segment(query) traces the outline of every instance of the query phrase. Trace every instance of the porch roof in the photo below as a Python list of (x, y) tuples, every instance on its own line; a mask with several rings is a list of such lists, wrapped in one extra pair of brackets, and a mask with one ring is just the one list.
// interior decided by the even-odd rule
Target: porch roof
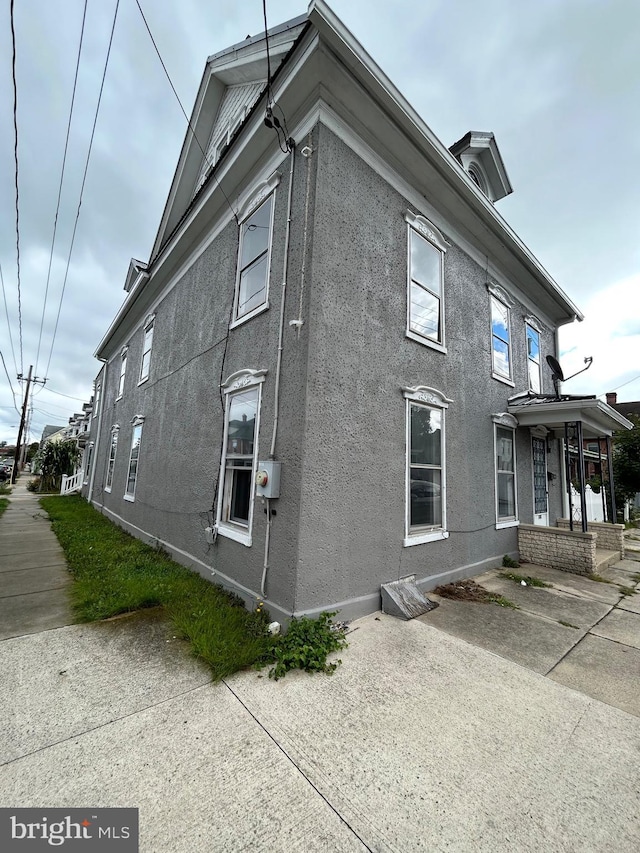
[(582, 422), (584, 438), (596, 438), (611, 435), (616, 430), (633, 428), (633, 424), (626, 418), (606, 403), (594, 397), (563, 396), (559, 399), (552, 397), (527, 393), (515, 396), (509, 399), (508, 412), (516, 417), (519, 425), (532, 427), (543, 426), (559, 435), (563, 435), (565, 423)]

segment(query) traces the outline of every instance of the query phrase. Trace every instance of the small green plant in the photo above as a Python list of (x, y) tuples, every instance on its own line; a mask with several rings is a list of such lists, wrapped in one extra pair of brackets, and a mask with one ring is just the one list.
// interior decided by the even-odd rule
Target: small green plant
[(12, 491), (10, 482), (6, 481), (4, 482), (0, 482), (0, 495), (7, 495), (11, 494), (11, 490)]
[(574, 629), (579, 629), (579, 626), (577, 626), (569, 622), (563, 620), (559, 620), (559, 624), (565, 627), (571, 628)]
[(323, 612), (315, 619), (304, 617), (292, 619), (286, 634), (280, 638), (273, 649), (276, 664), (269, 670), (269, 677), (277, 680), (293, 669), (301, 669), (308, 672), (323, 672), (331, 675), (342, 661), (338, 660), (328, 663), (327, 658), (329, 654), (347, 647), (344, 628), (334, 625), (331, 620), (337, 612)]
[(2, 515), (7, 508), (9, 504), (9, 500), (5, 498), (0, 498), (0, 516)]
[(611, 584), (612, 581), (602, 576), (597, 573), (587, 575), (588, 579), (601, 583)]
[(633, 587), (623, 585), (619, 585), (618, 588), (622, 596), (630, 596), (635, 594), (635, 588)]
[(513, 572), (502, 572), (498, 575), (503, 578), (511, 580), (515, 582), (529, 586), (543, 588), (550, 588), (552, 585), (534, 577), (521, 575)]
[(494, 603), (502, 607), (506, 607), (512, 609), (520, 609), (518, 605), (512, 602), (508, 599), (501, 595), (490, 593), (488, 595), (487, 601)]
[(520, 567), (520, 564), (515, 560), (508, 555), (504, 554), (502, 562), (502, 566), (506, 568), (510, 568), (514, 569)]
[(35, 493), (40, 492), (40, 487), (41, 481), (39, 477), (37, 477), (32, 479), (28, 482), (26, 487), (29, 492)]

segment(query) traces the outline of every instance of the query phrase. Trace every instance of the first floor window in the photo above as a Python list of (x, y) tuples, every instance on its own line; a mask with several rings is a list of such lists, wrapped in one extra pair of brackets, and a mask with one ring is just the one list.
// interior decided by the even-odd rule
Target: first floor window
[(516, 485), (515, 448), (515, 430), (510, 428), (496, 425), (495, 438), (496, 495), (497, 515), (497, 523), (515, 521), (517, 517)]
[(223, 387), (226, 397), (225, 426), (218, 511), (218, 528), (221, 533), (249, 545), (251, 541), (251, 530), (253, 511), (254, 479), (257, 455), (257, 443), (260, 400), (260, 387), (264, 377), (264, 371), (241, 371), (229, 378)]
[(446, 538), (445, 527), (444, 423), (445, 411), (449, 401), (433, 389), (419, 389), (404, 389), (407, 402), (407, 511), (405, 544), (415, 544), (433, 539)]
[(141, 419), (134, 423), (133, 429), (127, 481), (125, 492), (125, 499), (133, 500), (135, 496), (136, 485), (137, 481), (142, 430), (143, 424)]
[(111, 432), (111, 439), (110, 443), (105, 486), (105, 491), (111, 491), (112, 487), (118, 439), (119, 427), (114, 427)]
[(84, 484), (88, 484), (92, 459), (94, 447), (94, 443), (92, 441), (87, 447), (84, 454), (83, 461), (83, 465), (84, 473), (83, 480)]

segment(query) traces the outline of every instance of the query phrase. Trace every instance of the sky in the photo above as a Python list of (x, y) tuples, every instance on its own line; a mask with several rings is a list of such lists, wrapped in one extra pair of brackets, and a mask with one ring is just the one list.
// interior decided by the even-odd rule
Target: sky
[[(591, 369), (563, 385), (565, 393), (602, 395), (617, 388), (619, 401), (640, 400), (640, 3), (633, 0), (451, 0), (331, 0), (332, 9), (447, 147), (470, 130), (494, 131), (514, 192), (495, 207), (586, 317), (560, 331), (561, 361), (566, 377), (583, 368), (586, 356), (593, 356)], [(89, 0), (58, 216), (56, 210), (85, 0), (15, 0), (20, 286), (18, 282), (10, 0), (4, 0), (0, 13), (0, 256), (3, 290), (0, 306), (0, 347), (7, 370), (0, 363), (0, 441), (15, 443), (25, 383), (16, 379), (34, 367), (35, 383), (29, 441), (39, 440), (44, 424), (63, 424), (89, 400), (99, 364), (92, 355), (125, 297), (123, 286), (131, 257), (148, 260), (187, 126), (144, 25), (136, 0), (120, 0), (109, 60), (78, 214), (80, 193), (117, 0)], [(180, 0), (139, 0), (177, 93), (190, 114), (207, 57), (264, 29), (262, 0)], [(296, 0), (266, 0), (269, 27), (306, 12), (306, 5)]]

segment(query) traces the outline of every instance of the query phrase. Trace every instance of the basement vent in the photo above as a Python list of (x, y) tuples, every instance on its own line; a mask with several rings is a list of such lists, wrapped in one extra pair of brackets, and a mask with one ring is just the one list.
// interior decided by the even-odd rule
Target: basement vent
[(430, 611), (439, 606), (437, 602), (427, 599), (417, 587), (415, 581), (415, 574), (398, 580), (381, 585), (382, 612), (406, 620), (414, 618)]

